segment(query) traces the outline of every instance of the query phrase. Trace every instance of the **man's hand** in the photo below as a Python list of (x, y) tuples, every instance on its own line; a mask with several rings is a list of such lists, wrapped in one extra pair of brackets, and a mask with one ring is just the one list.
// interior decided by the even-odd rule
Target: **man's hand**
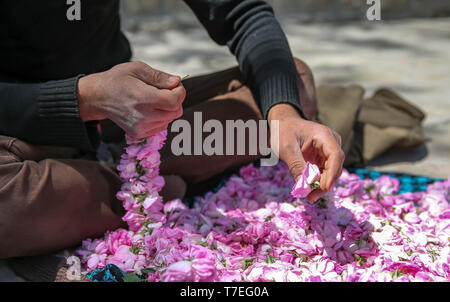
[(110, 119), (127, 133), (137, 138), (144, 138), (166, 129), (169, 123), (182, 115), (182, 104), (186, 95), (186, 91), (182, 85), (180, 77), (170, 75), (154, 69), (142, 62), (132, 62), (118, 65), (105, 72), (88, 75), (80, 79), (78, 85), (78, 96), (80, 115), (83, 121)]
[(338, 178), (341, 174), (345, 156), (340, 146), (341, 142), (340, 136), (335, 132), (329, 128), (320, 124), (302, 119), (296, 109), (292, 106), (288, 104), (278, 104), (270, 109), (268, 116), (269, 124), (271, 120), (279, 120), (279, 133), (270, 135), (279, 135), (279, 156), (288, 166), (296, 182), (302, 173), (307, 161), (318, 165), (321, 171), (320, 188), (311, 192), (308, 196), (308, 200), (312, 203), (321, 197), (327, 191), (331, 189)]

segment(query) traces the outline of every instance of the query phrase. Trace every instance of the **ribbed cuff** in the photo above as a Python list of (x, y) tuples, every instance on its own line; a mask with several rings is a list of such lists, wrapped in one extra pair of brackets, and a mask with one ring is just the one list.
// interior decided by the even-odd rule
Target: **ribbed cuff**
[(291, 75), (285, 74), (277, 74), (279, 75), (274, 75), (266, 79), (259, 87), (260, 102), (262, 111), (266, 120), (269, 112), (269, 111), (274, 105), (282, 103), (287, 103), (293, 105), (298, 111), (302, 118), (306, 119), (306, 118), (300, 106), (300, 102), (298, 89), (297, 84), (297, 79)]
[(83, 75), (79, 75), (69, 79), (46, 82), (40, 85), (40, 91), (38, 99), (38, 110), (41, 123), (48, 144), (52, 144), (62, 146), (72, 147), (89, 151), (94, 151), (99, 140), (97, 132), (90, 130), (88, 133), (87, 127), (80, 117), (77, 97), (78, 81)]

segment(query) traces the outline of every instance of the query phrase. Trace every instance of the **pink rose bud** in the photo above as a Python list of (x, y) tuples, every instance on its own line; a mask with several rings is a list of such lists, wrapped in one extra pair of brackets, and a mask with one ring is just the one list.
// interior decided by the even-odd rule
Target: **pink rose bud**
[(320, 177), (320, 171), (317, 165), (306, 162), (306, 166), (297, 182), (294, 186), (291, 192), (292, 196), (299, 198), (304, 198), (314, 189), (318, 188), (320, 185), (318, 181)]

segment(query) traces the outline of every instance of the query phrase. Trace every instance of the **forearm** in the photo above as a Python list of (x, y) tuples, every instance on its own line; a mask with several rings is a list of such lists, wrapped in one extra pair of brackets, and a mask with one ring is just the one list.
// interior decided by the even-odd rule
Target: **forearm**
[[(316, 92), (314, 77), (311, 68), (303, 61), (295, 57), (294, 59), (296, 66), (297, 72), (301, 80), (301, 86), (299, 86), (299, 99), (298, 101), (306, 119), (310, 120), (314, 120), (318, 112)], [(292, 106), (285, 106), (288, 105), (284, 103), (280, 103), (271, 107), (267, 115), (268, 120), (270, 121), (272, 116), (278, 116), (279, 119), (283, 117), (282, 113), (287, 116), (296, 115), (299, 117), (302, 117), (296, 108)], [(274, 112), (274, 114), (270, 113)]]
[(78, 105), (77, 94), (78, 77), (73, 78), (37, 84), (0, 83), (0, 134), (19, 138), (26, 141), (36, 144), (65, 146), (88, 150), (93, 150), (98, 138), (94, 125), (87, 126), (80, 118)]
[[(236, 54), (241, 70), (247, 79), (248, 84), (259, 103), (261, 111), (266, 118), (271, 108), (275, 105), (281, 103), (288, 103), (295, 108), (302, 114), (302, 110), (299, 100), (299, 85), (301, 85), (292, 55), (285, 37), (278, 23), (272, 14), (261, 14), (259, 21), (261, 26), (252, 23), (253, 31), (246, 36), (243, 36), (238, 46), (234, 49), (230, 47)], [(251, 19), (246, 22), (254, 22)]]
[(281, 103), (273, 106), (269, 111), (267, 115), (267, 119), (270, 126), (270, 122), (274, 120), (278, 120), (289, 118), (294, 118), (298, 119), (298, 118), (302, 119), (302, 118), (297, 109), (290, 104), (285, 103)]
[(224, 1), (186, 0), (185, 2), (191, 7), (214, 40), (219, 44), (228, 45), (232, 53), (236, 55), (242, 72), (246, 78), (251, 89), (260, 106), (262, 112), (265, 118), (271, 107), (279, 103), (288, 103), (298, 110), (299, 114), (304, 116), (299, 101), (299, 92), (302, 88), (303, 84), (297, 73), (295, 63), (286, 38), (278, 22), (275, 18), (271, 7), (263, 1), (257, 0), (247, 0), (243, 1), (233, 0)]

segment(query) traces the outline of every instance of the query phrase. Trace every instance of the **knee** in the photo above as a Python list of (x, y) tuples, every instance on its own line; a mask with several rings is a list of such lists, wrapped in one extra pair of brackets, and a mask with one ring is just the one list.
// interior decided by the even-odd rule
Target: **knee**
[(297, 71), (300, 75), (307, 74), (308, 74), (312, 76), (312, 71), (308, 64), (302, 60), (296, 57), (294, 57), (294, 61), (297, 69)]
[(296, 57), (294, 57), (294, 61), (296, 66), (297, 71), (304, 84), (308, 91), (309, 90), (315, 90), (315, 86), (313, 73), (311, 69), (307, 63), (300, 59)]
[(310, 119), (314, 118), (317, 114), (318, 108), (317, 109), (316, 91), (314, 79), (312, 71), (310, 67), (303, 61), (295, 57), (294, 56), (294, 60), (298, 74), (303, 84), (303, 89), (299, 90), (300, 95), (300, 99), (302, 108), (307, 118)]
[(19, 174), (24, 164), (11, 156), (6, 156), (2, 157), (0, 153), (0, 201), (2, 198), (3, 192), (3, 188), (9, 184), (10, 185), (12, 180)]

